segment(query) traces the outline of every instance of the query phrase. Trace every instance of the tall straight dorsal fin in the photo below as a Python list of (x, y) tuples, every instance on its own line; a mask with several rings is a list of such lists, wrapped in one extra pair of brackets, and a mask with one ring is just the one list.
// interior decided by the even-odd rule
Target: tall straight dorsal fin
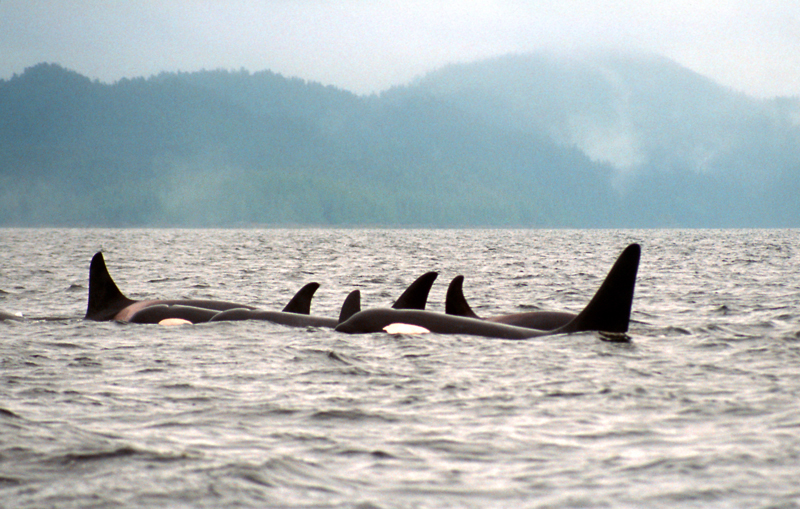
[(566, 333), (584, 331), (598, 331), (614, 333), (623, 333), (628, 331), (635, 285), (641, 251), (640, 245), (635, 243), (628, 246), (620, 255), (590, 302), (576, 318), (555, 332), (560, 333)]
[(445, 314), (475, 318), (480, 318), (471, 308), (465, 298), (463, 292), (463, 285), (464, 275), (457, 275), (451, 282), (448, 288), (446, 296), (445, 309)]
[(342, 306), (339, 317), (339, 324), (347, 320), (352, 316), (360, 311), (361, 311), (360, 290), (356, 289), (349, 293)]
[(438, 276), (438, 272), (427, 272), (415, 280), (395, 302), (391, 307), (395, 309), (413, 309), (424, 310), (426, 306), (429, 293), (433, 283)]
[(293, 297), (288, 304), (284, 307), (282, 311), (287, 312), (310, 315), (310, 311), (311, 301), (320, 284), (315, 282), (311, 282), (302, 287)]
[(136, 301), (126, 297), (119, 289), (111, 277), (105, 264), (102, 252), (97, 252), (93, 257), (90, 264), (88, 304), (85, 319), (98, 321), (111, 320), (119, 311)]

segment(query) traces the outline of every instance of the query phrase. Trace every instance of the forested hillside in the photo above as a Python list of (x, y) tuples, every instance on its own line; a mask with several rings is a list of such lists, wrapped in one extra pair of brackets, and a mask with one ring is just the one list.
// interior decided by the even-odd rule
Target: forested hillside
[(430, 74), (413, 87), (412, 93), (424, 92), (479, 115), (486, 122), (575, 147), (593, 160), (608, 163), (612, 168), (613, 187), (620, 192), (626, 224), (653, 226), (800, 226), (800, 200), (792, 199), (800, 190), (800, 101), (797, 97), (771, 100), (756, 100), (717, 85), (712, 81), (663, 58), (603, 55), (573, 60), (556, 59), (541, 55), (511, 56), (468, 65), (452, 66)]
[(39, 64), (0, 84), (0, 226), (194, 226), (307, 225), (607, 227), (670, 226), (797, 226), (800, 221), (800, 102), (795, 98), (761, 102), (735, 93), (661, 59), (608, 57), (566, 61), (530, 54), (444, 68), (412, 84), (367, 97), (267, 72), (225, 71), (167, 74), (103, 84), (53, 64)]

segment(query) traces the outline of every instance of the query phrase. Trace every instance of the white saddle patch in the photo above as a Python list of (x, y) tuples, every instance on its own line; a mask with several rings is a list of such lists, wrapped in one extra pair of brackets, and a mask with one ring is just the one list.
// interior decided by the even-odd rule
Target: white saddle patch
[(419, 334), (430, 333), (430, 331), (423, 327), (410, 324), (400, 323), (393, 323), (383, 328), (383, 330), (390, 334)]
[(181, 318), (167, 318), (162, 320), (157, 324), (164, 326), (171, 326), (191, 324), (193, 323), (189, 321)]

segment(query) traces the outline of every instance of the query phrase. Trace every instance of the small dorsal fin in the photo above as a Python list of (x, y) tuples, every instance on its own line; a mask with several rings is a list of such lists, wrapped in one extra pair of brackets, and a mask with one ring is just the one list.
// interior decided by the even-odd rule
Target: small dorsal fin
[(136, 301), (126, 297), (119, 289), (111, 277), (105, 264), (102, 252), (97, 252), (93, 257), (90, 264), (88, 304), (85, 319), (98, 321), (111, 320), (118, 312)]
[(413, 309), (424, 310), (426, 306), (428, 295), (433, 283), (438, 276), (438, 272), (427, 272), (415, 280), (395, 302), (391, 307), (395, 309)]
[(629, 324), (637, 272), (640, 259), (641, 247), (635, 243), (628, 246), (620, 255), (606, 277), (604, 281), (587, 306), (569, 323), (557, 330), (558, 334), (583, 331), (598, 331), (614, 333), (622, 333), (627, 332)]
[(319, 283), (311, 282), (302, 287), (294, 296), (287, 305), (283, 308), (282, 312), (287, 312), (310, 315), (310, 311), (311, 301), (316, 291), (320, 287)]
[(342, 306), (339, 317), (339, 324), (347, 320), (352, 316), (360, 311), (361, 311), (360, 294), (360, 290), (356, 289), (349, 293)]
[(480, 318), (473, 311), (466, 300), (463, 293), (463, 285), (464, 275), (457, 275), (451, 282), (447, 290), (445, 306), (445, 313), (451, 315), (468, 317), (473, 318)]

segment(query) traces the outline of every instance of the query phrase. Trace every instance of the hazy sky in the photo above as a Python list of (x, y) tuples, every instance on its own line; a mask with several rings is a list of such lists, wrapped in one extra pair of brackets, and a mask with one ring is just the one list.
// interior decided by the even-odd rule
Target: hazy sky
[(446, 63), (471, 61), (500, 54), (541, 50), (567, 52), (603, 49), (617, 49), (658, 53), (729, 86), (755, 96), (800, 95), (800, 0), (442, 0), (95, 0), (0, 0), (0, 78), (6, 79), (39, 62), (54, 62), (101, 81), (113, 82), (122, 77), (148, 76), (164, 70), (232, 69), (269, 70), (363, 93), (379, 91), (408, 81)]

